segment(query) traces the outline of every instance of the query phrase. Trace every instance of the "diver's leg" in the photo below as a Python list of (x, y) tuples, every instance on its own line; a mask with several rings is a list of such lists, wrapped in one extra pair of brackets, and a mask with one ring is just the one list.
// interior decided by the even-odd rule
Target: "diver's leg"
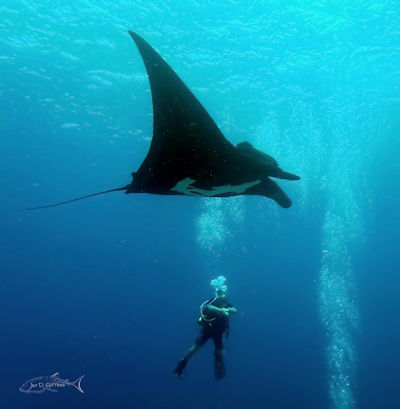
[(173, 372), (177, 374), (179, 378), (181, 378), (182, 379), (184, 375), (183, 372), (187, 364), (189, 359), (202, 347), (196, 343), (194, 343), (188, 350), (184, 357), (179, 361), (177, 366), (174, 370)]
[(173, 372), (177, 374), (180, 379), (184, 378), (184, 374), (183, 372), (189, 360), (192, 356), (196, 354), (196, 353), (209, 338), (210, 337), (206, 330), (203, 328), (195, 342), (188, 350), (185, 355), (179, 362), (177, 366), (174, 370)]
[(199, 343), (196, 341), (188, 350), (184, 358), (187, 360), (189, 360), (201, 347), (204, 343)]
[(225, 378), (226, 374), (226, 372), (224, 362), (225, 351), (222, 338), (223, 338), (223, 332), (219, 332), (213, 336), (213, 340), (215, 345), (214, 356), (214, 371), (215, 377), (217, 380)]

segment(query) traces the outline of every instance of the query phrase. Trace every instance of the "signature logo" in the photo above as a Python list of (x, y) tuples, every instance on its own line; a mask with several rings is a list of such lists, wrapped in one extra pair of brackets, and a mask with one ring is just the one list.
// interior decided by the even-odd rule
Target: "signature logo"
[(54, 392), (58, 392), (58, 389), (68, 387), (66, 386), (71, 386), (77, 389), (79, 392), (84, 393), (81, 387), (81, 382), (85, 375), (83, 375), (74, 381), (72, 382), (67, 379), (63, 379), (58, 376), (60, 372), (57, 372), (52, 375), (48, 376), (40, 376), (29, 380), (24, 383), (19, 389), (20, 392), (27, 393), (34, 393), (38, 394), (43, 393), (46, 391)]

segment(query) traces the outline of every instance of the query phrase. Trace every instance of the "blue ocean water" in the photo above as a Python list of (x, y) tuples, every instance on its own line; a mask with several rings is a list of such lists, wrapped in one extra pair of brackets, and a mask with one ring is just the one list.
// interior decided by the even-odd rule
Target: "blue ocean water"
[[(288, 409), (399, 409), (398, 391), (400, 356), (398, 249), (399, 238), (400, 76), (400, 4), (393, 0), (291, 1), (235, 0), (117, 1), (102, 0), (34, 1), (11, 0), (0, 4), (0, 175), (1, 205), (0, 266), (1, 356), (0, 403), (2, 408), (34, 409), (95, 408)], [(294, 202), (287, 211), (264, 197), (241, 197), (229, 199), (110, 194), (60, 207), (27, 213), (18, 209), (54, 202), (127, 184), (147, 153), (152, 133), (152, 106), (148, 79), (138, 51), (126, 31), (130, 29), (140, 34), (162, 55), (206, 107), (227, 138), (234, 143), (246, 140), (275, 157), (285, 170), (301, 175), (301, 182), (279, 182)], [(184, 380), (180, 381), (171, 374), (177, 362), (197, 336), (199, 305), (213, 293), (209, 281), (222, 273), (227, 277), (230, 299), (240, 312), (232, 319), (226, 354), (227, 379), (214, 381), (212, 345), (208, 345), (189, 363)], [(54, 393), (26, 394), (18, 390), (26, 380), (55, 373), (72, 381), (83, 375), (83, 394), (72, 387)]]

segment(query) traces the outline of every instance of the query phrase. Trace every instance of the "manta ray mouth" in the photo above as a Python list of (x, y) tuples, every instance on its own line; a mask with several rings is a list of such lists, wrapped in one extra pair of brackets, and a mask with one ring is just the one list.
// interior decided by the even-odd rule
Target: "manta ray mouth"
[(170, 189), (170, 190), (181, 194), (193, 196), (200, 196), (211, 197), (225, 195), (238, 195), (243, 194), (250, 188), (259, 184), (261, 180), (257, 180), (237, 185), (225, 185), (212, 187), (211, 189), (205, 189), (193, 186), (197, 182), (193, 179), (188, 177), (178, 182), (173, 188)]

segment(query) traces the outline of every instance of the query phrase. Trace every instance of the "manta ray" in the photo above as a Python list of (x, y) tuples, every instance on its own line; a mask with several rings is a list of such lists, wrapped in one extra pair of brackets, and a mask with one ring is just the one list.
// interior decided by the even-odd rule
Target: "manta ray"
[(148, 153), (137, 171), (132, 173), (132, 182), (125, 186), (104, 191), (57, 203), (23, 209), (30, 210), (57, 206), (93, 196), (115, 191), (123, 191), (127, 194), (134, 193), (142, 193), (164, 195), (180, 195), (204, 197), (227, 197), (241, 195), (261, 195), (272, 199), (285, 209), (291, 206), (291, 200), (270, 177), (291, 180), (300, 180), (299, 176), (283, 171), (274, 158), (255, 148), (248, 142), (242, 142), (235, 146), (226, 139), (210, 115), (199, 101), (169, 65), (144, 39), (134, 32), (128, 32), (136, 45), (143, 60), (150, 84), (153, 108), (153, 136)]

